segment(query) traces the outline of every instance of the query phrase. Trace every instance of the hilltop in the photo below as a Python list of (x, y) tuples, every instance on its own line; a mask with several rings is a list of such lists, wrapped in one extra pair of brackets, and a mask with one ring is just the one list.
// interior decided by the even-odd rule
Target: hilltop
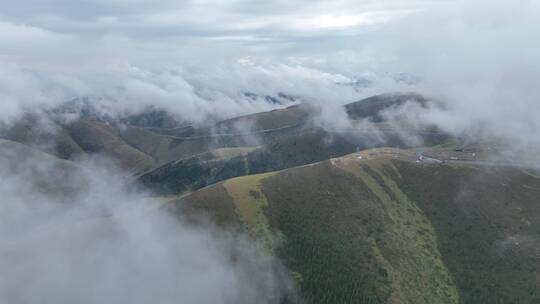
[[(157, 169), (155, 176), (163, 170), (163, 166), (174, 167), (177, 161), (193, 158), (215, 149), (226, 148), (247, 148), (254, 151), (248, 156), (251, 169), (240, 175), (272, 171), (343, 155), (365, 148), (387, 145), (402, 147), (411, 145), (401, 136), (403, 126), (391, 127), (378, 116), (385, 109), (398, 107), (408, 102), (426, 104), (426, 99), (417, 94), (403, 93), (379, 95), (346, 105), (343, 109), (351, 123), (351, 127), (338, 129), (322, 127), (319, 120), (320, 109), (308, 104), (298, 104), (271, 111), (252, 114), (215, 122), (211, 121), (203, 125), (191, 125), (162, 110), (150, 109), (146, 112), (120, 117), (103, 114), (88, 101), (81, 104), (72, 103), (41, 113), (28, 113), (14, 124), (7, 126), (0, 125), (0, 137), (25, 144), (63, 159), (75, 161), (88, 155), (103, 155), (113, 160), (117, 166), (130, 174), (138, 176)], [(412, 136), (418, 136), (428, 144), (437, 144), (445, 141), (449, 136), (437, 130), (411, 130)], [(367, 123), (360, 127), (353, 126), (361, 118)], [(204, 177), (210, 181), (216, 178)], [(190, 184), (196, 183), (195, 178)], [(169, 191), (179, 191), (175, 188)]]
[(62, 120), (54, 113), (49, 116), (29, 114), (12, 125), (0, 127), (0, 173), (26, 179), (35, 190), (68, 203), (86, 189), (91, 172), (87, 171), (87, 160), (107, 158), (107, 166), (119, 168), (126, 183), (162, 208), (197, 225), (217, 225), (227, 231), (245, 232), (271, 256), (276, 256), (284, 263), (301, 299), (289, 297), (284, 303), (540, 303), (540, 284), (538, 272), (540, 261), (540, 176), (524, 160), (502, 158), (498, 143), (467, 142), (430, 126), (414, 127), (406, 118), (386, 114), (410, 103), (416, 110), (437, 105), (416, 93), (378, 95), (343, 106), (347, 119), (344, 124), (326, 125), (320, 120), (321, 108), (301, 104), (197, 126), (178, 120), (169, 113), (156, 110), (123, 118), (103, 117), (89, 110), (74, 119)]
[(540, 207), (536, 202), (540, 191), (540, 177), (518, 168), (487, 167), (472, 164), (416, 162), (414, 151), (392, 149), (373, 149), (317, 163), (270, 173), (234, 178), (174, 199), (169, 198), (166, 206), (183, 214), (209, 214), (218, 223), (243, 227), (259, 238), (263, 239), (288, 266), (304, 297), (309, 303), (350, 303), (363, 300), (367, 303), (498, 303), (531, 303), (539, 300), (539, 283), (536, 271), (540, 265), (539, 247)]
[[(189, 156), (183, 153), (181, 158), (163, 164), (139, 176), (138, 181), (158, 194), (172, 194), (195, 189), (232, 177), (275, 171), (325, 160), (368, 148), (388, 146), (399, 147), (412, 147), (414, 143), (409, 142), (409, 137), (416, 137), (425, 145), (434, 145), (444, 143), (451, 139), (449, 135), (436, 129), (416, 130), (400, 125), (391, 125), (396, 121), (383, 121), (380, 115), (381, 111), (398, 107), (408, 102), (418, 103), (425, 106), (428, 101), (420, 95), (407, 93), (401, 94), (394, 93), (375, 96), (346, 105), (344, 109), (349, 114), (351, 128), (325, 128), (313, 122), (317, 115), (317, 110), (310, 106), (304, 105), (292, 106), (284, 109), (254, 114), (225, 121), (218, 124), (222, 135), (213, 135), (214, 147), (236, 147), (247, 152), (226, 159), (209, 157), (204, 153)], [(212, 149), (212, 145), (200, 145), (204, 141), (208, 141), (208, 137), (194, 136), (190, 137), (171, 139), (178, 142), (178, 147), (194, 147)], [(362, 121), (361, 125), (355, 127), (355, 122)], [(134, 142), (137, 136), (133, 136)], [(154, 148), (160, 145), (154, 144)]]

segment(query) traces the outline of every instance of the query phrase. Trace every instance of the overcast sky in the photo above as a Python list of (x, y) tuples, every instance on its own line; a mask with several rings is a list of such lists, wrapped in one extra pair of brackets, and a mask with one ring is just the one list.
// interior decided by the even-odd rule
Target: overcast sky
[[(27, 68), (49, 71), (70, 71), (91, 67), (99, 69), (129, 65), (148, 70), (160, 68), (193, 68), (211, 65), (255, 62), (260, 63), (275, 63), (316, 67), (348, 76), (361, 75), (367, 68), (391, 71), (387, 62), (398, 59), (404, 64), (417, 64), (419, 58), (408, 52), (418, 52), (429, 43), (428, 52), (444, 55), (440, 48), (448, 47), (446, 40), (464, 39), (452, 50), (446, 50), (447, 55), (468, 48), (467, 44), (494, 44), (492, 35), (504, 34), (519, 29), (522, 35), (529, 35), (538, 29), (531, 28), (540, 8), (536, 0), (465, 1), (461, 0), (379, 0), (297, 1), (209, 0), (187, 1), (157, 0), (90, 0), (73, 2), (68, 0), (22, 0), (3, 2), (0, 12), (0, 58), (3, 64), (11, 63)], [(421, 41), (425, 38), (432, 39), (434, 32), (438, 34), (438, 41)], [(501, 49), (501, 45), (488, 45), (494, 48)], [(510, 41), (499, 40), (503, 44)]]
[(374, 65), (366, 38), (370, 33), (402, 18), (416, 14), (435, 4), (427, 1), (201, 1), (140, 0), (84, 1), (52, 0), (32, 1), (24, 0), (4, 3), (0, 13), (0, 89), (4, 94), (2, 113), (15, 117), (24, 106), (32, 107), (41, 103), (55, 103), (82, 96), (97, 96), (120, 101), (116, 106), (122, 109), (139, 109), (150, 102), (194, 119), (203, 119), (213, 112), (231, 116), (269, 109), (267, 103), (246, 101), (242, 92), (252, 92), (262, 95), (270, 95), (282, 92), (321, 102), (327, 100), (338, 103), (348, 102), (359, 98), (358, 92), (349, 87), (337, 86), (372, 72), (363, 65)]
[(188, 61), (205, 62), (210, 58), (214, 61), (227, 61), (248, 56), (275, 57), (280, 58), (312, 56), (345, 49), (357, 43), (362, 34), (400, 18), (429, 8), (434, 5), (434, 1), (371, 1), (263, 1), (229, 0), (223, 1), (119, 0), (103, 1), (99, 0), (85, 1), (52, 0), (32, 1), (11, 1), (2, 5), (0, 29), (1, 34), (2, 58), (45, 67), (53, 64), (57, 67), (67, 63), (79, 63), (84, 55), (85, 63), (114, 64), (128, 63), (147, 66), (184, 64)]
[[(162, 0), (90, 0), (82, 1), (60, 0), (3, 1), (0, 11), (0, 90), (3, 99), (0, 108), (3, 117), (15, 117), (22, 108), (84, 96), (96, 96), (115, 101), (115, 107), (121, 111), (142, 109), (146, 104), (155, 104), (194, 120), (204, 120), (208, 115), (217, 114), (226, 117), (270, 109), (268, 103), (247, 101), (242, 92), (270, 95), (282, 92), (303, 97), (305, 101), (323, 104), (343, 104), (375, 93), (391, 91), (417, 91), (446, 101), (454, 116), (436, 118), (447, 128), (461, 132), (481, 120), (499, 130), (512, 136), (518, 130), (531, 129), (540, 131), (540, 122), (533, 113), (540, 113), (538, 78), (540, 71), (540, 0), (366, 0), (308, 1), (202, 0), (184, 1)], [(358, 91), (345, 84), (354, 82), (358, 77), (373, 80), (372, 87)], [(413, 86), (392, 81), (400, 72), (423, 80)]]

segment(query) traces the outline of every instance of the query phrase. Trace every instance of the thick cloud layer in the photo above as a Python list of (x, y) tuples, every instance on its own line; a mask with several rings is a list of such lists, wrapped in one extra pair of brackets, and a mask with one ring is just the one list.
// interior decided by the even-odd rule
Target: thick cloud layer
[[(521, 146), (530, 145), (530, 134), (538, 134), (539, 126), (535, 114), (539, 111), (536, 77), (540, 71), (538, 56), (540, 52), (540, 5), (536, 0), (454, 1), (369, 1), (286, 1), (256, 2), (239, 0), (221, 1), (138, 1), (134, 4), (123, 1), (84, 1), (76, 4), (62, 0), (17, 1), (4, 4), (0, 17), (0, 67), (1, 117), (14, 116), (23, 108), (46, 102), (59, 102), (83, 96), (93, 96), (115, 102), (107, 108), (119, 111), (136, 110), (150, 104), (164, 107), (193, 120), (204, 120), (209, 116), (229, 117), (273, 108), (261, 99), (254, 101), (242, 95), (247, 92), (273, 96), (281, 92), (323, 104), (327, 108), (374, 93), (398, 90), (417, 90), (444, 101), (449, 112), (432, 113), (426, 118), (453, 132), (460, 133), (483, 129), (482, 134), (498, 134), (505, 138), (519, 137)], [(367, 78), (372, 85), (359, 91), (358, 80)], [(416, 86), (403, 85), (411, 79)]]
[[(17, 115), (23, 107), (33, 107), (40, 102), (56, 103), (88, 95), (115, 101), (117, 110), (138, 109), (147, 104), (162, 106), (195, 120), (204, 120), (209, 114), (227, 117), (270, 109), (265, 102), (248, 100), (243, 94), (247, 92), (263, 95), (289, 94), (320, 102), (342, 103), (356, 99), (360, 96), (352, 87), (342, 85), (353, 83), (363, 72), (343, 74), (339, 71), (310, 65), (325, 60), (325, 53), (339, 50), (341, 42), (327, 50), (334, 42), (347, 40), (367, 27), (371, 28), (412, 12), (418, 7), (418, 2), (388, 7), (373, 1), (362, 3), (340, 1), (330, 4), (325, 1), (280, 1), (268, 3), (245, 1), (138, 1), (134, 4), (121, 1), (85, 1), (75, 5), (69, 1), (49, 0), (45, 1), (22, 1), (5, 4), (0, 15), (0, 64), (2, 80), (0, 91), (5, 96), (0, 111), (3, 117)], [(318, 47), (310, 47), (316, 39)], [(313, 50), (305, 54), (306, 48)]]
[[(13, 66), (0, 67), (0, 89), (3, 93), (3, 101), (0, 105), (0, 120), (12, 120), (29, 110), (34, 110), (40, 107), (49, 108), (57, 106), (74, 99), (89, 99), (99, 111), (107, 112), (110, 116), (142, 112), (149, 106), (165, 109), (185, 120), (199, 122), (211, 117), (218, 119), (224, 119), (246, 114), (270, 110), (294, 102), (311, 102), (322, 103), (329, 100), (333, 104), (341, 104), (358, 98), (359, 92), (352, 86), (354, 79), (335, 73), (328, 73), (310, 68), (280, 64), (258, 65), (243, 62), (224, 66), (207, 67), (203, 69), (174, 69), (154, 71), (141, 69), (130, 65), (116, 66), (106, 66), (103, 70), (89, 69), (82, 69), (76, 73), (55, 73), (28, 70)], [(267, 96), (276, 98), (282, 94), (290, 97), (280, 100), (285, 104), (276, 104), (268, 101)]]
[(213, 229), (211, 223), (203, 227), (194, 227), (160, 210), (160, 204), (125, 188), (120, 177), (113, 172), (94, 165), (85, 170), (80, 179), (70, 178), (67, 185), (56, 185), (61, 190), (68, 188), (75, 189), (76, 193), (60, 193), (49, 187), (39, 187), (39, 176), (52, 178), (60, 171), (56, 164), (48, 158), (34, 157), (17, 166), (7, 165), (14, 160), (2, 151), (0, 170), (2, 181), (0, 188), (0, 269), (0, 302), (5, 303), (278, 303), (287, 287), (277, 262), (254, 243), (241, 235)]
[(427, 11), (420, 15), (397, 22), (395, 26), (387, 31), (386, 42), (376, 38), (384, 52), (397, 55), (390, 66), (398, 70), (406, 70), (420, 76), (425, 80), (419, 85), (419, 90), (443, 102), (446, 107), (445, 111), (438, 110), (425, 113), (416, 118), (428, 121), (456, 134), (495, 140), (505, 143), (510, 149), (534, 154), (540, 151), (540, 141), (536, 135), (540, 130), (540, 120), (536, 119), (540, 111), (540, 94), (537, 77), (540, 72), (540, 18), (540, 1), (459, 1), (447, 3), (444, 10)]

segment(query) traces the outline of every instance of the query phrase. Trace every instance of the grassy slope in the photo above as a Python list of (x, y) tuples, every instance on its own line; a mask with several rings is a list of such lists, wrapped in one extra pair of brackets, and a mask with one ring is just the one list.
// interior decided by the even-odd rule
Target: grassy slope
[(228, 151), (227, 156), (233, 156), (229, 158), (219, 157), (207, 158), (200, 155), (179, 161), (172, 162), (141, 176), (139, 180), (145, 185), (158, 193), (166, 194), (177, 193), (190, 189), (196, 189), (229, 178), (251, 174), (264, 173), (323, 160), (336, 155), (343, 155), (355, 151), (357, 146), (352, 140), (348, 140), (342, 137), (335, 137), (332, 143), (328, 142), (326, 133), (319, 131), (288, 138), (284, 138), (266, 146), (253, 151), (253, 148), (241, 148), (241, 153), (236, 150), (237, 155), (228, 152), (235, 152), (234, 148), (225, 148), (211, 153), (224, 155), (222, 151)]
[(210, 152), (213, 156), (214, 157), (220, 159), (229, 160), (235, 158), (235, 157), (246, 156), (247, 154), (256, 150), (256, 147), (237, 147), (233, 148), (220, 148), (210, 151)]
[[(177, 193), (190, 189), (195, 189), (233, 177), (274, 171), (325, 160), (333, 157), (345, 155), (360, 149), (382, 145), (381, 141), (375, 141), (369, 136), (365, 137), (357, 134), (331, 134), (320, 129), (318, 129), (280, 138), (254, 150), (253, 148), (224, 148), (215, 150), (219, 154), (227, 153), (230, 158), (218, 157), (210, 160), (206, 158), (202, 159), (198, 156), (180, 161), (171, 162), (140, 177), (139, 181), (156, 192), (162, 194), (170, 194)], [(395, 146), (405, 146), (406, 144), (397, 138), (388, 138), (387, 142)]]
[[(195, 138), (185, 140), (168, 138), (149, 130), (135, 127), (129, 128), (122, 132), (123, 139), (131, 145), (151, 156), (161, 165), (173, 161), (221, 147), (240, 147), (262, 145), (266, 145), (272, 149), (280, 149), (274, 145), (282, 142), (286, 145), (293, 140), (302, 141), (301, 137), (321, 136), (321, 132), (314, 130), (306, 134), (298, 135), (304, 131), (301, 127), (306, 126), (312, 129), (309, 123), (317, 111), (308, 105), (300, 104), (281, 109), (238, 117), (219, 122), (209, 129), (199, 128), (192, 129), (189, 133), (173, 134), (178, 137), (185, 137), (194, 136)], [(355, 119), (362, 118), (375, 117), (378, 112), (386, 107), (399, 105), (410, 99), (424, 100), (421, 96), (413, 94), (404, 94), (396, 93), (379, 95), (347, 105), (346, 110), (350, 117)], [(434, 141), (438, 143), (440, 136), (433, 135), (423, 138), (428, 142)], [(327, 141), (332, 136), (328, 134), (322, 134), (321, 138)], [(259, 130), (278, 129), (268, 133), (258, 133)], [(203, 137), (214, 134), (229, 134), (225, 136)], [(386, 144), (393, 144), (394, 138), (389, 138)], [(309, 163), (310, 155), (306, 155), (304, 163)], [(333, 155), (345, 155), (336, 150)], [(238, 133), (248, 133), (255, 132), (251, 135), (241, 135)], [(350, 133), (344, 137), (353, 138)], [(347, 150), (346, 154), (355, 150)], [(355, 143), (351, 143), (355, 149)], [(236, 133), (236, 136), (229, 136)], [(293, 165), (301, 164), (297, 162)]]
[(503, 169), (487, 169), (441, 166), (427, 169), (406, 163), (397, 163), (396, 166), (402, 178), (393, 177), (406, 194), (421, 208), (432, 223), (438, 237), (439, 247), (448, 269), (453, 273), (463, 303), (540, 303), (540, 275), (538, 271), (540, 256), (540, 202), (540, 180), (519, 170)]
[(115, 130), (103, 123), (92, 121), (78, 121), (73, 123), (67, 128), (71, 136), (84, 151), (88, 153), (103, 153), (110, 157), (121, 167), (134, 173), (143, 172), (150, 169), (154, 166), (155, 162), (152, 157), (129, 145), (118, 135), (116, 134)]
[(313, 110), (307, 105), (302, 104), (298, 105), (294, 105), (283, 109), (280, 109), (243, 116), (238, 117), (222, 121), (216, 124), (216, 130), (220, 133), (226, 133), (244, 131), (248, 131), (244, 128), (248, 127), (249, 131), (254, 131), (271, 129), (303, 123), (307, 120)]
[(142, 175), (138, 178), (138, 182), (142, 184), (147, 188), (157, 193), (164, 194), (172, 194), (179, 193), (190, 190), (195, 190), (226, 179), (249, 174), (248, 165), (246, 161), (246, 154), (253, 150), (252, 148), (221, 148), (204, 153), (191, 157), (172, 162)]
[[(173, 194), (192, 189), (196, 189), (232, 177), (275, 171), (324, 160), (331, 157), (342, 156), (358, 150), (385, 145), (397, 147), (410, 146), (395, 132), (396, 126), (386, 123), (377, 123), (372, 126), (386, 131), (384, 141), (375, 134), (356, 132), (329, 132), (309, 124), (310, 118), (316, 110), (303, 105), (299, 105), (277, 110), (253, 114), (224, 121), (217, 124), (214, 131), (218, 133), (234, 133), (265, 129), (277, 128), (298, 123), (305, 125), (276, 132), (254, 136), (242, 136), (206, 138), (199, 138), (188, 140), (176, 140), (160, 137), (152, 132), (136, 128), (129, 129), (123, 134), (126, 141), (153, 156), (161, 166), (141, 177), (139, 181), (159, 194)], [(376, 118), (376, 114), (381, 110), (391, 106), (396, 106), (410, 100), (415, 100), (421, 104), (427, 101), (418, 94), (396, 94), (379, 95), (346, 105), (346, 110), (351, 118)], [(247, 145), (261, 145), (258, 149), (247, 154), (225, 160), (221, 158), (211, 162), (204, 160), (198, 163), (196, 157), (189, 161), (183, 160), (180, 165), (177, 161), (220, 147), (243, 147)], [(421, 137), (426, 145), (439, 144), (448, 140), (448, 136), (442, 133), (422, 133)]]
[(234, 202), (223, 185), (223, 182), (210, 187), (204, 188), (199, 191), (193, 192), (186, 196), (167, 197), (166, 201), (170, 203), (164, 206), (170, 209), (181, 216), (190, 215), (198, 215), (194, 217), (190, 217), (197, 221), (201, 219), (197, 216), (203, 216), (203, 220), (209, 220), (218, 225), (236, 227), (240, 228), (241, 222), (235, 211), (235, 206)]
[(170, 141), (165, 137), (163, 137), (156, 133), (142, 128), (134, 127), (129, 127), (124, 130), (120, 134), (125, 141), (129, 144), (143, 152), (147, 154), (152, 156), (159, 161), (157, 155), (160, 146)]
[(338, 163), (339, 167), (353, 174), (361, 179), (377, 197), (382, 204), (385, 212), (388, 216), (386, 241), (380, 246), (374, 243), (377, 260), (389, 270), (390, 284), (392, 291), (391, 300), (398, 302), (404, 301), (412, 303), (458, 303), (457, 291), (452, 278), (441, 259), (441, 255), (438, 249), (436, 234), (431, 224), (420, 209), (399, 188), (392, 178), (385, 174), (385, 169), (399, 174), (393, 166), (378, 159), (363, 162), (353, 161), (348, 158)]
[(351, 119), (359, 119), (370, 118), (374, 121), (382, 121), (384, 118), (379, 116), (379, 112), (389, 107), (395, 107), (403, 104), (407, 102), (416, 102), (423, 106), (427, 103), (427, 99), (420, 95), (415, 93), (389, 93), (387, 94), (376, 95), (362, 100), (344, 105), (347, 113)]
[(262, 181), (275, 173), (267, 173), (265, 174), (253, 175), (242, 178), (235, 178), (225, 181), (223, 184), (234, 204), (236, 213), (242, 222), (246, 224), (252, 236), (256, 237), (261, 240), (269, 249), (272, 249), (273, 236), (269, 226), (268, 221), (262, 210), (268, 206), (267, 198), (262, 192), (261, 185)]
[[(415, 156), (400, 152), (394, 155), (376, 154), (359, 160), (355, 155), (282, 171), (272, 175), (241, 177), (203, 189), (175, 202), (175, 206), (219, 205), (220, 217), (231, 218), (235, 215), (254, 229), (261, 223), (268, 223), (273, 235), (281, 235), (286, 241), (275, 250), (294, 274), (305, 299), (312, 303), (476, 303), (531, 303), (536, 299), (539, 288), (538, 255), (540, 224), (540, 208), (537, 204), (540, 191), (540, 178), (513, 169), (499, 170), (438, 165), (422, 165), (409, 161)], [(211, 207), (205, 211), (215, 212)]]
[(365, 301), (382, 302), (387, 296), (381, 286), (388, 286), (386, 272), (377, 262), (372, 249), (372, 243), (382, 240), (384, 215), (379, 205), (370, 205), (361, 206), (360, 201), (370, 202), (376, 199), (366, 187), (359, 187), (359, 180), (350, 174), (334, 167), (326, 162), (321, 164), (283, 171), (274, 177), (263, 181), (263, 189), (270, 203), (266, 211), (271, 226), (284, 235), (285, 243), (278, 249), (278, 253), (284, 260), (288, 267), (298, 275), (303, 297), (311, 303), (352, 303), (361, 299)]

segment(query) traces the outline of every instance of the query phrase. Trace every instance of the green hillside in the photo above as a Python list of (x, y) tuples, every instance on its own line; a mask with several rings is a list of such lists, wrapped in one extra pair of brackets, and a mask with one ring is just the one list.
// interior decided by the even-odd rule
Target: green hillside
[(350, 118), (356, 120), (369, 118), (375, 122), (380, 122), (385, 119), (380, 114), (381, 111), (391, 107), (397, 107), (408, 102), (418, 103), (422, 106), (426, 106), (428, 102), (426, 98), (419, 94), (415, 93), (387, 93), (373, 96), (362, 100), (345, 105), (346, 112)]
[[(237, 117), (218, 122), (210, 122), (205, 125), (189, 125), (160, 109), (150, 109), (146, 112), (117, 119), (108, 116), (102, 117), (92, 111), (80, 113), (80, 118), (69, 122), (61, 119), (62, 107), (50, 113), (28, 114), (12, 125), (0, 125), (0, 137), (27, 144), (64, 159), (76, 159), (88, 154), (103, 154), (111, 158), (121, 168), (134, 174), (140, 174), (180, 160), (185, 159), (220, 148), (230, 148), (263, 147), (249, 156), (251, 169), (239, 175), (272, 171), (323, 160), (333, 156), (341, 156), (365, 148), (379, 146), (383, 144), (400, 147), (407, 146), (400, 137), (395, 127), (390, 129), (387, 124), (374, 125), (374, 128), (384, 132), (384, 139), (380, 138), (381, 134), (351, 130), (322, 130), (314, 121), (319, 110), (315, 107), (307, 104), (299, 104), (285, 108)], [(350, 118), (354, 120), (365, 118), (378, 121), (378, 113), (386, 108), (398, 106), (408, 101), (427, 102), (420, 95), (406, 93), (394, 93), (375, 96), (346, 105), (345, 109)], [(439, 143), (447, 136), (439, 132), (426, 132), (418, 135), (428, 144)], [(210, 176), (203, 177), (209, 181), (220, 180), (237, 175), (223, 174), (221, 179), (216, 179)], [(195, 177), (190, 184), (208, 184), (196, 181), (201, 178)], [(68, 111), (72, 116), (77, 114)]]
[(171, 200), (169, 206), (182, 213), (208, 213), (223, 225), (245, 225), (259, 238), (279, 240), (270, 243), (289, 269), (307, 303), (532, 303), (540, 300), (538, 245), (540, 241), (540, 207), (537, 203), (540, 192), (540, 178), (519, 169), (507, 168), (499, 169), (458, 164), (440, 164), (416, 163), (414, 153), (392, 149), (375, 149), (267, 175), (239, 177)]
[[(378, 141), (370, 134), (362, 134), (359, 130), (348, 132), (334, 133), (318, 128), (300, 132), (271, 141), (259, 147), (253, 147), (233, 148), (247, 152), (228, 158), (215, 157), (210, 153), (204, 153), (167, 163), (140, 176), (137, 180), (144, 186), (159, 194), (173, 194), (196, 189), (233, 177), (274, 171), (326, 160), (332, 157), (338, 157), (363, 149), (383, 146), (390, 144), (397, 147), (408, 147), (407, 143), (397, 134), (387, 133), (384, 141)], [(424, 137), (425, 141), (429, 143), (441, 143), (446, 141), (448, 136), (442, 133), (435, 133)]]
[[(0, 125), (0, 170), (3, 175), (11, 174), (28, 179), (33, 188), (68, 202), (86, 187), (82, 167), (74, 163), (85, 156), (102, 155), (109, 158), (126, 173), (131, 174), (144, 192), (157, 197), (160, 205), (197, 224), (207, 225), (211, 222), (246, 233), (263, 245), (265, 254), (276, 255), (285, 264), (302, 300), (310, 303), (540, 303), (540, 175), (529, 170), (521, 159), (501, 158), (500, 145), (478, 142), (468, 143), (429, 126), (414, 128), (405, 120), (386, 121), (380, 111), (410, 102), (428, 107), (428, 100), (416, 94), (383, 94), (344, 106), (352, 123), (350, 128), (322, 128), (314, 122), (318, 109), (301, 105), (244, 116), (204, 126), (190, 126), (161, 111), (117, 121), (84, 118), (66, 123), (30, 115), (11, 125)], [(295, 294), (284, 303), (297, 303)]]
[(155, 163), (154, 158), (131, 146), (122, 139), (111, 126), (97, 121), (77, 121), (66, 127), (72, 139), (87, 153), (103, 153), (117, 163), (119, 167), (135, 174), (141, 172), (151, 169)]
[[(360, 118), (374, 121), (349, 129), (323, 129), (312, 122), (317, 113), (317, 108), (304, 105), (296, 105), (282, 109), (234, 118), (217, 123), (212, 130), (198, 131), (188, 136), (180, 134), (179, 137), (168, 137), (140, 128), (128, 128), (123, 134), (123, 138), (133, 146), (153, 157), (157, 162), (157, 168), (144, 173), (138, 180), (143, 185), (158, 194), (173, 194), (196, 189), (233, 177), (275, 171), (325, 160), (334, 157), (338, 157), (364, 149), (385, 146), (399, 147), (404, 148), (414, 146), (415, 142), (409, 142), (407, 138), (415, 137), (424, 145), (435, 145), (447, 142), (450, 136), (434, 128), (415, 130), (405, 124), (392, 125), (395, 122), (382, 121), (379, 113), (388, 108), (400, 106), (407, 102), (416, 102), (424, 106), (429, 102), (419, 94), (407, 93), (394, 93), (378, 95), (349, 104), (344, 107), (354, 125)], [(224, 147), (252, 148), (249, 153), (228, 159), (205, 157), (205, 152)]]

